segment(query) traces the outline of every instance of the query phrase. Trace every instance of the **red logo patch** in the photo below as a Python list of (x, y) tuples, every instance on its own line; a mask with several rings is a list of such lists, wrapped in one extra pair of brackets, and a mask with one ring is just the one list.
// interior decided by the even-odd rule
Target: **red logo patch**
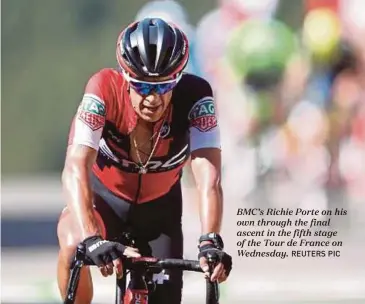
[(78, 118), (82, 121), (94, 131), (104, 126), (105, 122), (105, 118), (104, 116), (93, 113), (92, 113), (88, 111), (81, 110), (79, 113)]
[(196, 127), (198, 129), (203, 132), (206, 132), (217, 126), (217, 119), (215, 116), (211, 115), (209, 116), (205, 116), (197, 118), (193, 121), (192, 122), (192, 126)]

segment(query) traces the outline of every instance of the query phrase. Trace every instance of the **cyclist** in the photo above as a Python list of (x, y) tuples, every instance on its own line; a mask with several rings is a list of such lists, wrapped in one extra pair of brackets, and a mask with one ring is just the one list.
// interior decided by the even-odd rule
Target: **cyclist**
[[(120, 277), (122, 273), (121, 255), (132, 257), (151, 255), (160, 258), (183, 258), (183, 240), (181, 223), (182, 211), (182, 198), (180, 180), (183, 166), (190, 157), (192, 169), (199, 192), (199, 205), (201, 224), (201, 235), (199, 239), (199, 259), (206, 276), (210, 276), (211, 280), (222, 282), (227, 278), (231, 269), (231, 257), (223, 251), (223, 241), (219, 234), (222, 215), (222, 192), (220, 184), (221, 155), (219, 134), (211, 86), (204, 79), (183, 72), (189, 57), (188, 41), (185, 35), (179, 28), (158, 18), (146, 18), (129, 26), (118, 36), (116, 54), (118, 65), (117, 69), (103, 69), (94, 74), (87, 83), (83, 97), (70, 129), (69, 142), (62, 179), (68, 205), (61, 214), (57, 229), (60, 248), (58, 264), (58, 282), (61, 294), (64, 299), (69, 276), (69, 267), (77, 245), (81, 242), (85, 244), (87, 257), (94, 261), (104, 276), (113, 275), (113, 268)], [(181, 303), (182, 272), (176, 271), (163, 274), (164, 280), (158, 280), (155, 292), (150, 296), (149, 303)], [(90, 303), (92, 299), (92, 283), (89, 269), (85, 268), (82, 273), (77, 296), (77, 303)], [(138, 241), (135, 247), (126, 247), (114, 241), (124, 231), (131, 232)], [(218, 258), (214, 270), (210, 274), (206, 257), (209, 252)]]

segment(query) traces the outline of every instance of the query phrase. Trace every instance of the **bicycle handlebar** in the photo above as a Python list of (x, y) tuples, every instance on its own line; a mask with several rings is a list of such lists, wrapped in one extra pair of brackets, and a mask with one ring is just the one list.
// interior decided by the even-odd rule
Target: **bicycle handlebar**
[[(142, 269), (155, 269), (159, 270), (166, 269), (176, 269), (186, 271), (203, 272), (200, 266), (199, 261), (194, 260), (176, 259), (169, 258), (165, 259), (159, 259), (154, 257), (150, 257), (130, 258), (122, 257), (123, 262), (123, 266), (127, 269), (131, 270)], [(95, 264), (85, 256), (85, 251), (84, 247), (79, 245), (76, 253), (75, 262), (80, 261), (86, 266), (95, 266)]]
[[(129, 270), (147, 270), (145, 269), (154, 270), (157, 272), (161, 271), (163, 269), (174, 269), (186, 271), (203, 272), (200, 266), (199, 261), (194, 260), (178, 259), (173, 259), (169, 258), (165, 259), (160, 259), (153, 257), (141, 257), (139, 258), (122, 258), (123, 262), (123, 267)], [(84, 265), (89, 266), (94, 266), (95, 264), (91, 261), (85, 258)]]
[[(123, 258), (123, 269), (147, 271), (148, 270), (157, 273), (164, 269), (176, 269), (186, 271), (203, 272), (198, 261), (194, 260), (174, 259), (170, 258), (164, 259), (160, 259), (153, 257), (142, 257), (138, 258)], [(81, 268), (84, 266), (91, 266), (95, 265), (92, 261), (86, 258), (85, 253), (85, 247), (80, 244), (77, 249), (74, 261), (71, 266), (72, 271), (70, 276), (66, 298), (64, 304), (74, 303)], [(218, 303), (219, 293), (218, 284), (207, 279), (207, 303)]]
[(182, 270), (199, 272), (203, 272), (203, 271), (200, 266), (199, 261), (191, 260), (168, 259), (167, 259), (163, 259), (165, 260), (159, 260), (157, 263), (158, 266), (164, 269), (177, 269)]

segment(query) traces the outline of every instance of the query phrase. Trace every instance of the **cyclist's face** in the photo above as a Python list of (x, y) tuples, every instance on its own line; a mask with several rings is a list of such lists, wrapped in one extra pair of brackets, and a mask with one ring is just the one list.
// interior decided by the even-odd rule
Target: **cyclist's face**
[[(130, 87), (130, 96), (133, 108), (140, 117), (144, 120), (148, 122), (156, 122), (161, 118), (169, 104), (171, 100), (172, 94), (172, 90), (162, 95), (158, 95), (156, 92), (152, 92), (147, 95), (142, 95), (137, 92), (131, 85)], [(166, 80), (166, 78), (160, 78), (158, 81)], [(148, 79), (145, 80), (148, 81)]]

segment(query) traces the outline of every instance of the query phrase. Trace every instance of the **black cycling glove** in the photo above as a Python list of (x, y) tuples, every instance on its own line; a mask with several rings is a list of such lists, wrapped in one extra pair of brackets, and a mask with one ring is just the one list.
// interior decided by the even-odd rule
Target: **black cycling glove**
[(209, 234), (201, 236), (199, 241), (209, 241), (212, 243), (198, 246), (199, 250), (198, 259), (202, 257), (206, 258), (211, 257), (215, 263), (215, 264), (222, 263), (224, 267), (227, 277), (228, 277), (232, 268), (232, 258), (230, 255), (223, 251), (224, 244), (221, 238), (218, 234), (213, 233), (209, 233)]
[(92, 236), (87, 238), (82, 242), (85, 246), (86, 251), (85, 256), (86, 254), (86, 259), (90, 260), (93, 263), (98, 266), (104, 266), (110, 263), (114, 260), (122, 257), (124, 251), (126, 247), (122, 244), (102, 239), (101, 236)]

